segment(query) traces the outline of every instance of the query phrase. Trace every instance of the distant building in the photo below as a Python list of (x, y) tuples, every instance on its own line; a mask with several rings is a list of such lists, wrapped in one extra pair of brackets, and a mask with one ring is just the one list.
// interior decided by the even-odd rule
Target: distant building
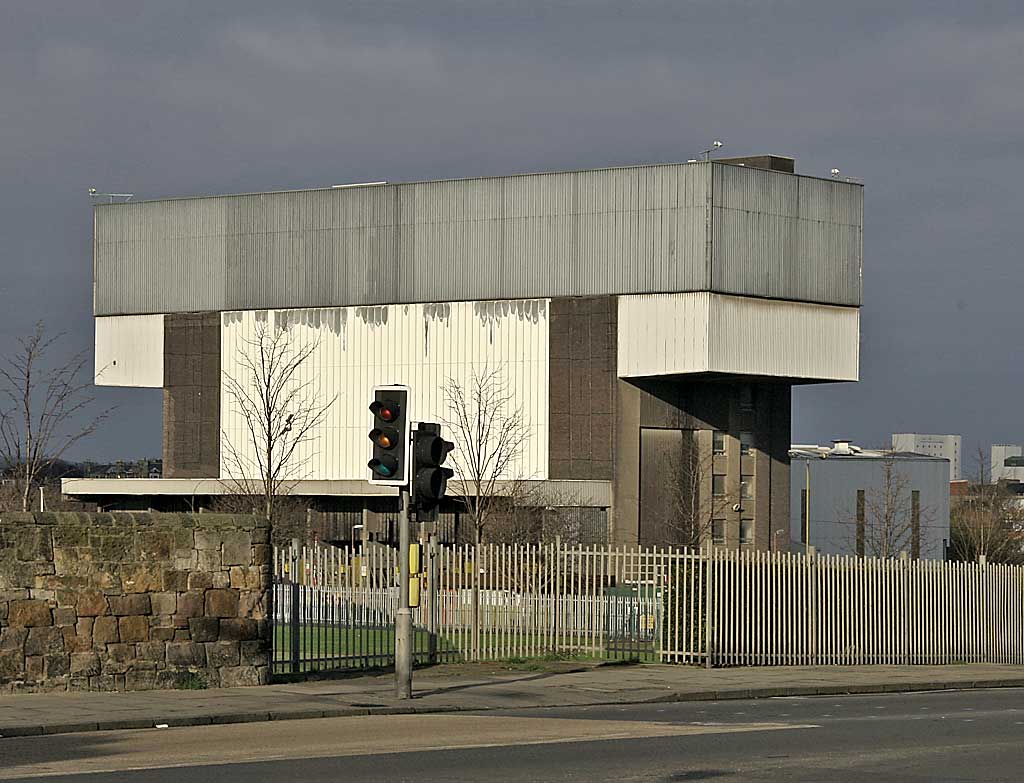
[(955, 481), (961, 479), (961, 435), (938, 435), (910, 433), (892, 434), (892, 447), (895, 452), (907, 452), (949, 459), (949, 481)]
[[(949, 542), (950, 485), (946, 458), (913, 453), (863, 449), (845, 441), (836, 441), (833, 446), (795, 445), (790, 449), (791, 471), (791, 538), (793, 551), (804, 551), (809, 544), (819, 553), (876, 556), (884, 554), (896, 556), (901, 549), (909, 556), (924, 559), (944, 559)], [(890, 542), (889, 553), (884, 552), (883, 537)], [(884, 510), (887, 504), (893, 511), (887, 516)]]
[(1005, 481), (1017, 483), (1024, 482), (1024, 449), (1021, 445), (1003, 444), (996, 444), (991, 446), (990, 481), (994, 483)]

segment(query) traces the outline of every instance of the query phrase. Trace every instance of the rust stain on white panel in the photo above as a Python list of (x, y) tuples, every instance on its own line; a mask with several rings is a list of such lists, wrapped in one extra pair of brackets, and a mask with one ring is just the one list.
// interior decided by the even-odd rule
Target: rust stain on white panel
[[(522, 457), (505, 478), (547, 479), (548, 452), (548, 299), (501, 302), (463, 302), (268, 311), (274, 324), (289, 325), (296, 345), (315, 344), (315, 350), (303, 369), (301, 381), (308, 381), (320, 402), (334, 400), (322, 425), (297, 456), (298, 473), (293, 479), (366, 479), (371, 415), (367, 409), (372, 387), (381, 384), (407, 384), (412, 390), (410, 415), (414, 421), (440, 421), (447, 418), (443, 388), (450, 378), (465, 387), (475, 371), (500, 367), (516, 405), (521, 407), (530, 432)], [(240, 353), (255, 336), (256, 313), (247, 311), (222, 314), (222, 372), (232, 377), (241, 377)], [(233, 448), (251, 450), (244, 421), (222, 390), (222, 438), (230, 439)], [(222, 462), (222, 476), (229, 476), (229, 466)]]

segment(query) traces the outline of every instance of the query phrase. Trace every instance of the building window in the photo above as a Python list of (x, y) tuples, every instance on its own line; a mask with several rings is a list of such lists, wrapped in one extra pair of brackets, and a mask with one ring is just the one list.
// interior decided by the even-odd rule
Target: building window
[(740, 432), (740, 452), (742, 456), (751, 455), (753, 448), (753, 434), (750, 432)]
[(717, 497), (725, 496), (726, 492), (726, 476), (723, 474), (713, 474), (712, 479), (712, 494)]
[(754, 537), (754, 519), (741, 519), (740, 524), (740, 534), (739, 541), (741, 545), (746, 544), (752, 544)]
[(711, 532), (712, 536), (712, 543), (716, 545), (724, 545), (725, 541), (725, 519), (713, 519)]
[(713, 433), (713, 453), (716, 455), (720, 455), (725, 454), (725, 433), (716, 429)]
[(751, 386), (747, 385), (742, 385), (739, 390), (739, 407), (741, 411), (753, 411), (753, 396)]
[(808, 510), (807, 506), (808, 496), (807, 489), (801, 490), (800, 527), (800, 542), (807, 545), (809, 539), (808, 530)]
[(914, 489), (911, 494), (912, 507), (911, 508), (911, 525), (912, 531), (911, 554), (912, 558), (919, 559), (920, 555), (920, 492)]
[(861, 489), (856, 492), (856, 554), (860, 557), (864, 557), (865, 551), (865, 491)]
[(751, 474), (741, 474), (740, 491), (740, 495), (741, 499), (748, 500), (754, 498), (754, 476)]

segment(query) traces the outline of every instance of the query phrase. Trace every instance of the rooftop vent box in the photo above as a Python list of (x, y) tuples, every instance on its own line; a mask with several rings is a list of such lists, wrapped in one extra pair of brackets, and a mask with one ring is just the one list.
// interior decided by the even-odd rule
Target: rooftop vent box
[(776, 155), (755, 155), (749, 156), (726, 158), (714, 158), (715, 162), (782, 172), (787, 173), (795, 173), (795, 158)]

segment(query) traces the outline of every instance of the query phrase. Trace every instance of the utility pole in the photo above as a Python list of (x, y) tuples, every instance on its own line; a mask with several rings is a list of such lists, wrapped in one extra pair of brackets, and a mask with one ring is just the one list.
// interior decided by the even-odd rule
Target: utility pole
[(395, 635), (395, 685), (397, 699), (412, 699), (412, 668), (413, 625), (410, 603), (409, 491), (406, 485), (400, 489), (399, 542), (399, 604), (396, 616)]

